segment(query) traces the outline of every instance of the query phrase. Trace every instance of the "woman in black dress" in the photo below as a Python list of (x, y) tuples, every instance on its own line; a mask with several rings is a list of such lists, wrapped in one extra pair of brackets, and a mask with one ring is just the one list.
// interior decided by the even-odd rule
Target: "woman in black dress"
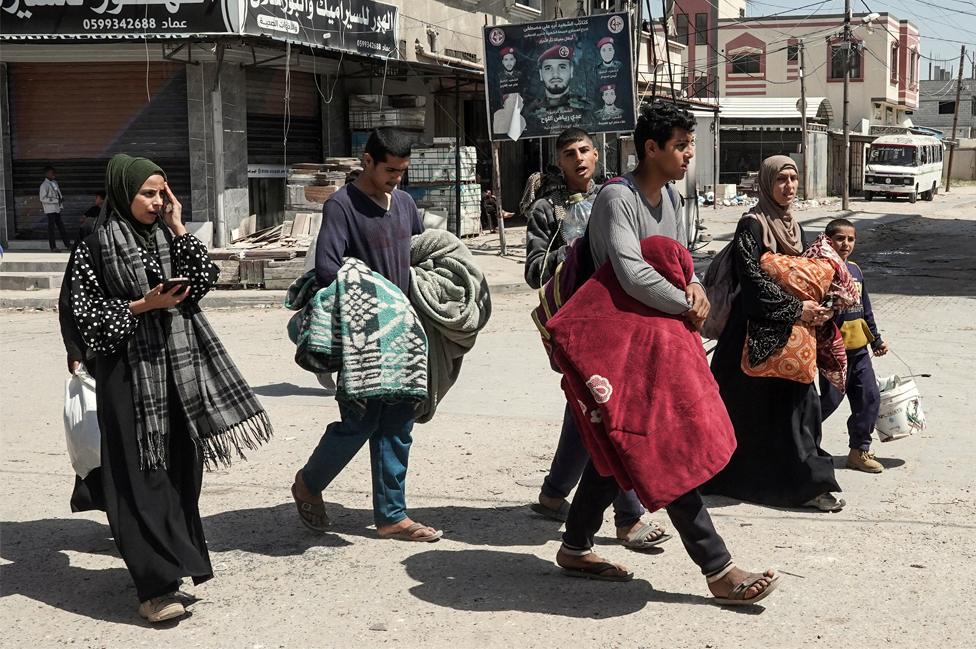
[(805, 246), (802, 229), (789, 210), (797, 189), (797, 167), (788, 156), (774, 156), (764, 161), (759, 177), (760, 201), (739, 223), (733, 240), (732, 259), (733, 278), (740, 291), (733, 301), (728, 323), (719, 339), (711, 367), (736, 432), (738, 446), (727, 467), (702, 488), (703, 492), (774, 506), (808, 506), (823, 511), (838, 511), (846, 504), (831, 494), (840, 490), (835, 479), (832, 457), (821, 449), (821, 415), (818, 395), (814, 386), (785, 379), (747, 376), (741, 369), (743, 349), (747, 339), (757, 364), (785, 345), (794, 322), (820, 326), (834, 313), (812, 301), (801, 301), (786, 292), (761, 270), (760, 259), (765, 252), (800, 256)]
[[(95, 230), (75, 249), (64, 277), (61, 321), (70, 371), (87, 361), (96, 379), (99, 424), (102, 436), (101, 467), (76, 483), (72, 509), (105, 509), (117, 547), (136, 585), (140, 615), (153, 623), (181, 616), (186, 612), (176, 593), (184, 576), (198, 584), (213, 577), (198, 507), (204, 464), (228, 463), (232, 452), (253, 447), (272, 435), (267, 415), (238, 371), (197, 304), (216, 281), (216, 267), (210, 262), (205, 244), (186, 231), (181, 218), (181, 205), (167, 184), (164, 171), (147, 159), (118, 155), (109, 162), (106, 173), (107, 203)], [(163, 292), (163, 279), (185, 277), (188, 282)]]

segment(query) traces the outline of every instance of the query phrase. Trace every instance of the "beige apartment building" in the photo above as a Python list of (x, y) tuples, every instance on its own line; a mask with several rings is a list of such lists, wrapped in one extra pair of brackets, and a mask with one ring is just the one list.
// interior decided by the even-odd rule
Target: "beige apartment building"
[[(844, 53), (843, 14), (811, 17), (789, 16), (719, 19), (718, 37), (720, 97), (800, 98), (800, 50), (802, 45), (806, 96), (827, 97), (834, 114), (827, 126), (839, 130), (843, 103)], [(867, 133), (867, 125), (901, 125), (918, 107), (919, 75), (919, 33), (916, 25), (887, 13), (877, 14), (854, 14), (852, 19), (851, 70), (849, 88), (849, 123), (852, 131)]]

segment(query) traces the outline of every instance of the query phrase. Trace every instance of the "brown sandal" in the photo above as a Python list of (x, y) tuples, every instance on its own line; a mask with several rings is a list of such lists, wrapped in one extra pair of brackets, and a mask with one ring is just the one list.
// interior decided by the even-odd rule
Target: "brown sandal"
[(326, 532), (330, 524), (325, 508), (324, 503), (317, 503), (304, 500), (297, 495), (297, 481), (299, 476), (296, 474), (296, 481), (291, 488), (291, 493), (296, 504), (301, 522), (309, 529), (316, 532), (322, 533)]
[(625, 571), (613, 563), (607, 562), (592, 562), (576, 568), (567, 568), (561, 566), (563, 574), (567, 576), (595, 580), (618, 582), (625, 582), (630, 581), (634, 578), (634, 573)]
[(439, 540), (443, 535), (443, 530), (434, 530), (434, 534), (418, 535), (416, 534), (419, 530), (427, 528), (434, 529), (420, 523), (415, 522), (406, 528), (397, 532), (391, 534), (383, 535), (378, 534), (379, 538), (390, 540), (397, 540), (411, 542), (433, 542)]
[[(732, 589), (727, 597), (722, 597), (714, 596), (712, 601), (717, 604), (730, 606), (741, 605), (751, 605), (763, 599), (773, 592), (778, 585), (780, 576), (774, 572), (771, 577), (765, 573), (752, 573), (744, 580), (738, 584)], [(763, 590), (753, 598), (747, 599), (745, 597), (746, 592), (752, 587), (764, 580), (767, 582)]]

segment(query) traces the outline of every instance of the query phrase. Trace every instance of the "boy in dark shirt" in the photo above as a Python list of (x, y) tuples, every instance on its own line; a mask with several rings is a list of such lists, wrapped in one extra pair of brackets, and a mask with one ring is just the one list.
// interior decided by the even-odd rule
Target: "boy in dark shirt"
[[(422, 233), (423, 227), (416, 205), (410, 195), (397, 188), (410, 163), (411, 141), (406, 134), (392, 127), (374, 130), (365, 145), (362, 174), (332, 195), (323, 207), (323, 219), (316, 246), (316, 277), (322, 287), (334, 282), (345, 257), (356, 257), (408, 294), (409, 289), (410, 251), (411, 236)], [(404, 490), (414, 417), (414, 404), (406, 402), (393, 403), (375, 399), (366, 401), (365, 410), (361, 415), (339, 402), (341, 421), (331, 423), (303, 469), (297, 472), (292, 489), (302, 523), (316, 531), (324, 531), (329, 524), (321, 494), (365, 444), (369, 442), (372, 474), (374, 519), (379, 537), (410, 541), (436, 541), (443, 532), (412, 520), (407, 516)]]
[[(847, 468), (878, 474), (883, 471), (883, 467), (870, 450), (871, 438), (880, 409), (880, 395), (871, 360), (871, 350), (875, 356), (884, 356), (888, 351), (888, 346), (881, 338), (876, 325), (868, 293), (864, 285), (864, 276), (859, 266), (848, 259), (856, 244), (856, 229), (849, 220), (838, 218), (827, 224), (825, 231), (834, 249), (845, 262), (853, 277), (862, 301), (836, 315), (834, 321), (840, 330), (844, 340), (848, 360), (846, 392), (852, 410), (848, 425), (850, 451), (847, 461)], [(840, 404), (844, 396), (821, 376), (820, 383), (822, 420), (826, 420)]]

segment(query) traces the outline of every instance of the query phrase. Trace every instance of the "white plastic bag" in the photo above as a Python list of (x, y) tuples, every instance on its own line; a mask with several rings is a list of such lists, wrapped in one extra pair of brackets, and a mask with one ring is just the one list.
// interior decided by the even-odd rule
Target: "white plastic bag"
[(879, 416), (875, 425), (880, 441), (887, 442), (905, 438), (917, 431), (925, 430), (926, 420), (921, 404), (921, 397), (916, 384), (911, 377), (903, 378), (897, 375), (878, 379), (880, 398)]
[(87, 373), (83, 367), (79, 367), (73, 376), (66, 381), (65, 388), (64, 421), (68, 454), (73, 468), (78, 476), (85, 478), (91, 470), (101, 465), (101, 437), (97, 418), (95, 380)]

